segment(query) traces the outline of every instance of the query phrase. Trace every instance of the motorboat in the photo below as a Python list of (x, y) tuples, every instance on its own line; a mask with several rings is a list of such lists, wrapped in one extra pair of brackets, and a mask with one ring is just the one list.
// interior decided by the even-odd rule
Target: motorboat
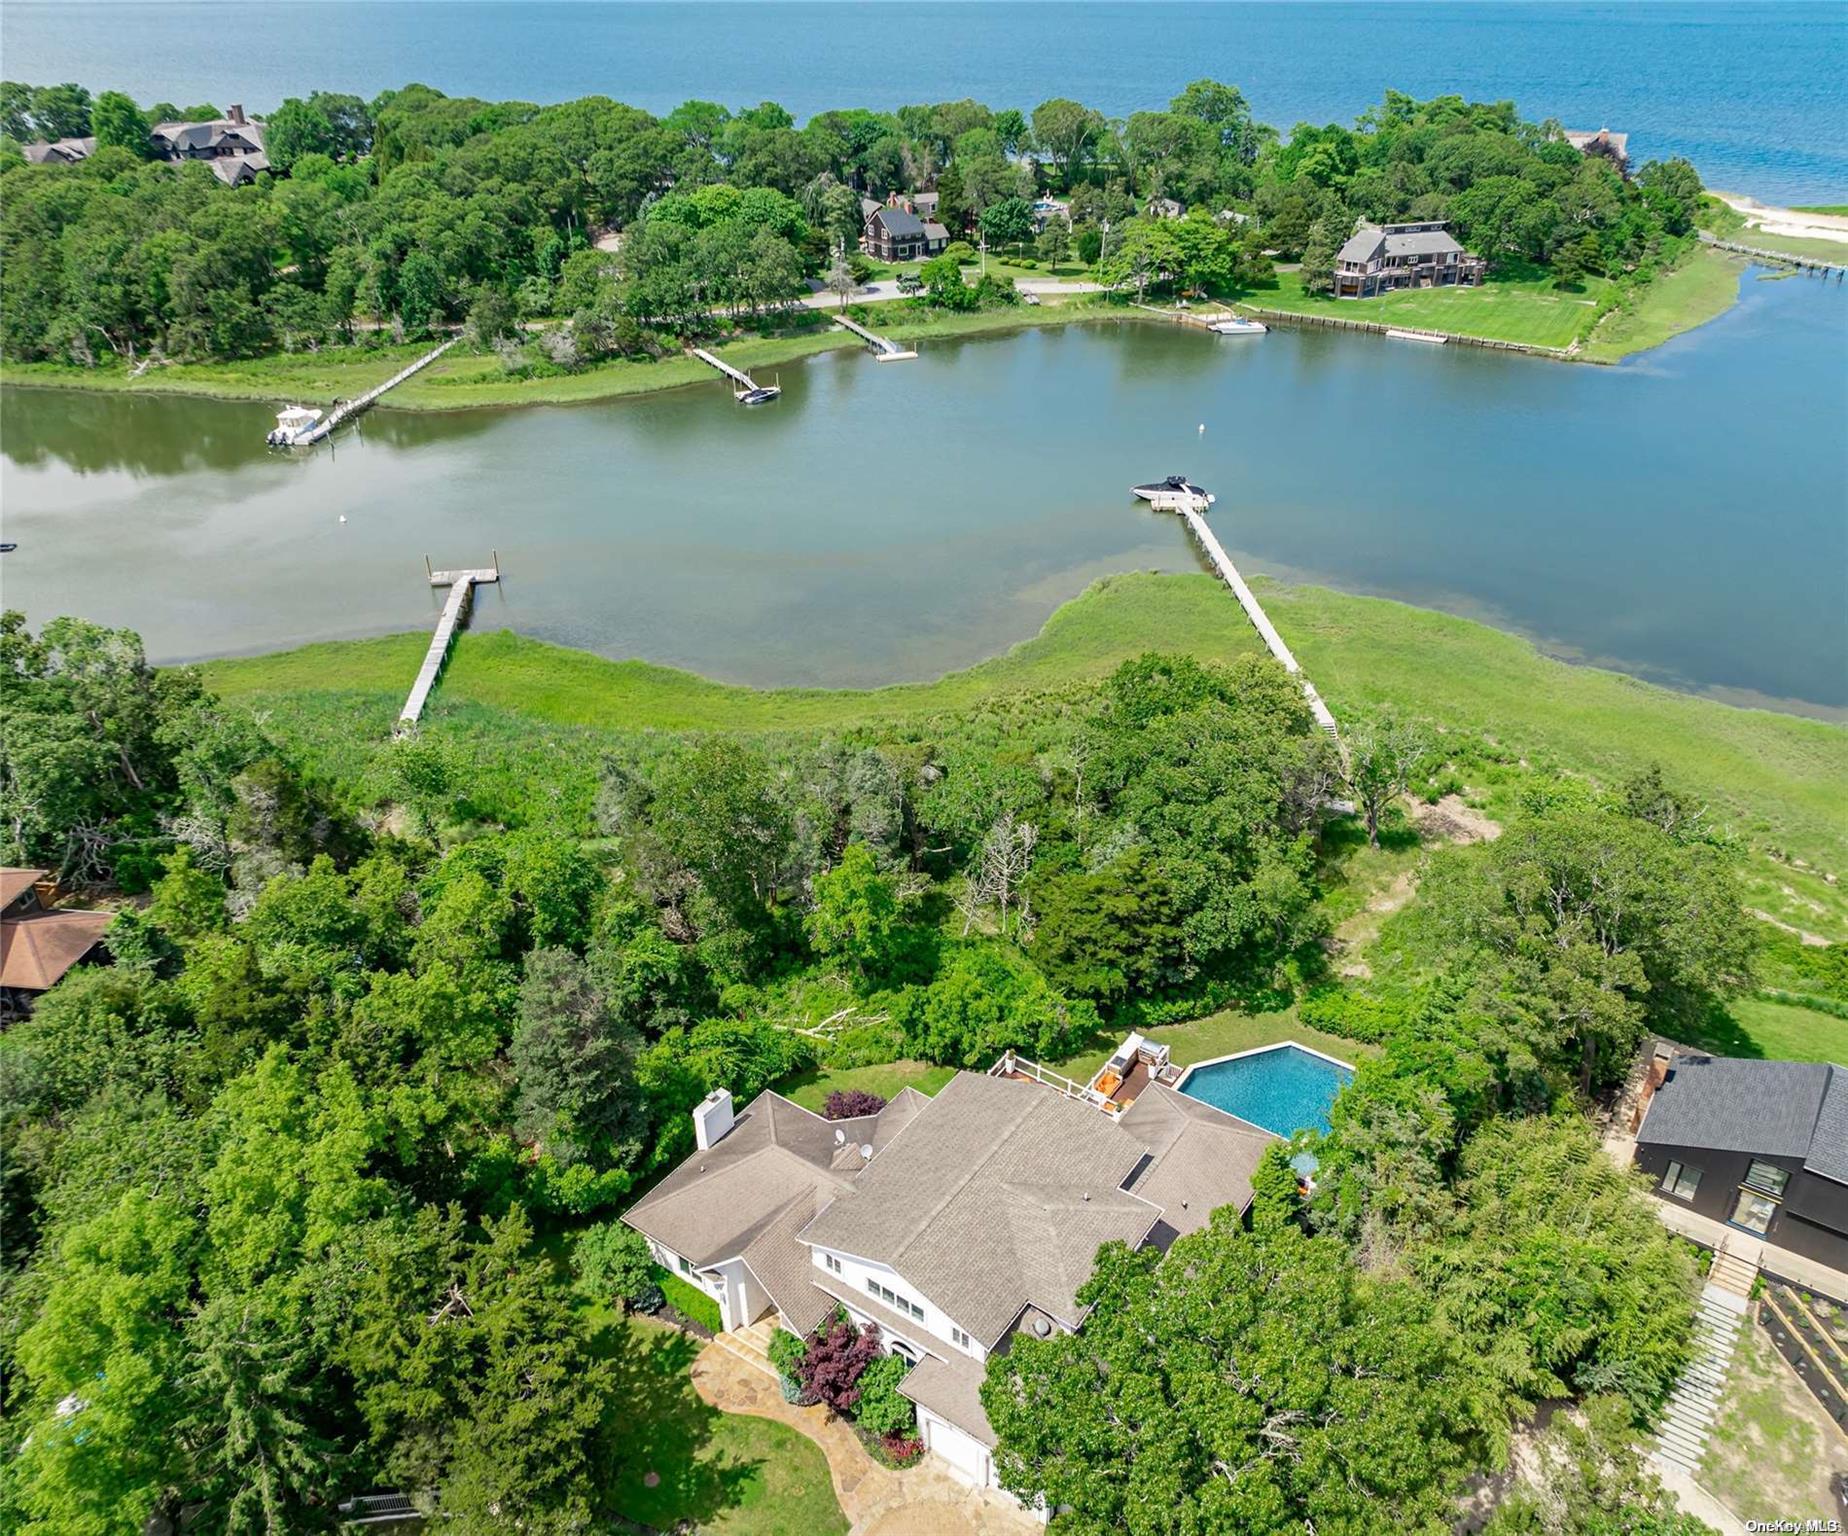
[(15, 552), (18, 547), (17, 542), (7, 541), (9, 542), (0, 542), (0, 554)]
[(1222, 335), (1252, 335), (1263, 334), (1269, 329), (1263, 323), (1251, 318), (1234, 314), (1211, 322), (1210, 328), (1214, 333)]
[(1204, 511), (1215, 502), (1213, 494), (1192, 482), (1185, 475), (1170, 475), (1163, 480), (1131, 487), (1133, 494), (1160, 510), (1177, 511), (1181, 510)]
[(739, 403), (747, 406), (767, 403), (779, 397), (781, 392), (779, 386), (758, 386), (738, 392), (736, 397)]
[(277, 425), (267, 436), (266, 441), (271, 446), (292, 446), (303, 441), (320, 425), (322, 413), (319, 409), (300, 406), (290, 406), (277, 413)]

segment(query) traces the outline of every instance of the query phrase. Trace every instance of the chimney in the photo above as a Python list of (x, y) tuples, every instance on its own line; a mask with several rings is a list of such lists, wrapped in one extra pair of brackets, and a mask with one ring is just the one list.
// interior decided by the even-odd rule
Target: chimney
[(717, 1143), (732, 1129), (734, 1122), (733, 1100), (727, 1088), (719, 1088), (710, 1093), (692, 1112), (696, 1145), (699, 1150), (709, 1149)]
[(226, 109), (226, 120), (233, 124), (242, 125), (247, 121), (241, 104), (233, 104)]

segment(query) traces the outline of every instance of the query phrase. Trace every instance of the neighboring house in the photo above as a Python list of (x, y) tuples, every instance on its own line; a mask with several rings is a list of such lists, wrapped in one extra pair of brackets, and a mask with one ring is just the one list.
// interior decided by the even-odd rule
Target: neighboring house
[(1043, 1338), (1080, 1328), (1087, 1311), (1076, 1301), (1102, 1242), (1161, 1247), (1202, 1226), (1220, 1206), (1248, 1207), (1255, 1165), (1274, 1137), (1140, 1074), (1132, 1102), (1119, 1084), (1114, 1097), (1028, 1080), (1010, 1055), (998, 1069), (1015, 1075), (959, 1073), (932, 1099), (907, 1088), (877, 1115), (831, 1123), (767, 1091), (734, 1118), (730, 1095), (719, 1089), (694, 1111), (697, 1151), (625, 1215), (665, 1266), (716, 1296), (727, 1328), (743, 1327), (774, 1312), (790, 1331), (806, 1335), (839, 1308), (858, 1326), (875, 1325), (885, 1349), (912, 1362), (900, 1390), (916, 1404), (921, 1439), (964, 1481), (994, 1486), (993, 1433), (978, 1399), (986, 1361), (1020, 1334)]
[(1648, 1100), (1636, 1140), (1635, 1162), (1653, 1178), (1657, 1196), (1758, 1236), (1770, 1247), (1786, 1249), (1840, 1270), (1848, 1270), (1848, 1068), (1838, 1065), (1675, 1055)]
[(1438, 221), (1375, 226), (1363, 220), (1335, 257), (1334, 290), (1336, 298), (1367, 298), (1402, 288), (1479, 284), (1486, 272), (1486, 260), (1465, 250), (1449, 232), (1446, 224)]
[(41, 892), (51, 889), (44, 869), (0, 868), (0, 1019), (12, 1019), (29, 1011), (33, 1001), (97, 948), (113, 916), (108, 912), (53, 910), (42, 903)]
[(863, 245), (867, 255), (883, 261), (895, 262), (925, 259), (938, 255), (947, 247), (949, 240), (947, 229), (933, 220), (926, 220), (904, 207), (881, 205), (865, 217)]
[(94, 152), (96, 144), (95, 137), (68, 138), (49, 142), (41, 141), (25, 145), (22, 152), (27, 162), (37, 164), (70, 164), (86, 158)]
[[(150, 129), (150, 145), (155, 158), (170, 162), (204, 160), (222, 182), (233, 186), (245, 184), (269, 169), (264, 140), (265, 123), (247, 117), (240, 105), (232, 105), (223, 118), (202, 122), (161, 122)], [(26, 158), (34, 163), (73, 163), (95, 152), (94, 137), (28, 145), (24, 150)]]
[(1586, 156), (1597, 156), (1607, 159), (1623, 174), (1627, 174), (1628, 163), (1627, 144), (1627, 133), (1612, 133), (1607, 127), (1594, 131), (1563, 130), (1563, 135), (1566, 141)]
[(1150, 199), (1145, 206), (1144, 211), (1147, 217), (1159, 220), (1170, 220), (1185, 217), (1186, 206), (1173, 198), (1162, 197)]

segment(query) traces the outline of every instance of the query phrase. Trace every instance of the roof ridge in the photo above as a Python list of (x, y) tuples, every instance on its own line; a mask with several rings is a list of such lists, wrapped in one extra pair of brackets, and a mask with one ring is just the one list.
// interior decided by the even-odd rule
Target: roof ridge
[[(1022, 1094), (1022, 1107), (998, 1137), (992, 1140), (984, 1153), (972, 1161), (941, 1197), (921, 1218), (911, 1223), (908, 1233), (894, 1251), (902, 1257), (942, 1211), (969, 1186), (994, 1156), (997, 1148), (1015, 1133), (1038, 1110), (1039, 1104), (1031, 1095)], [(964, 1080), (999, 1083), (1005, 1080), (960, 1073), (952, 1079), (932, 1102), (940, 1102), (944, 1095)]]

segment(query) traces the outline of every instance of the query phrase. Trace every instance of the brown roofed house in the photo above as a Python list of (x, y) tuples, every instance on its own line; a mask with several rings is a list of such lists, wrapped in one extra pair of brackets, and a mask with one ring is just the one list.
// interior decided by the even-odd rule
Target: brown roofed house
[(932, 1099), (907, 1088), (876, 1115), (831, 1123), (770, 1092), (734, 1115), (730, 1094), (718, 1089), (694, 1111), (696, 1151), (623, 1217), (646, 1236), (658, 1261), (716, 1297), (726, 1329), (761, 1331), (770, 1318), (805, 1334), (838, 1310), (911, 1365), (899, 1388), (916, 1406), (920, 1438), (954, 1475), (976, 1486), (995, 1486), (994, 1437), (978, 1397), (988, 1358), (1022, 1334), (1042, 1339), (1081, 1328), (1088, 1310), (1077, 1299), (1103, 1242), (1162, 1248), (1204, 1225), (1216, 1208), (1247, 1209), (1256, 1163), (1274, 1137), (1169, 1087), (1165, 1051), (1130, 1037), (1114, 1094), (1070, 1083), (1058, 1089), (1010, 1053), (987, 1075), (961, 1071)]
[(54, 909), (43, 904), (40, 892), (50, 890), (45, 869), (4, 868), (0, 870), (0, 1020), (24, 1015), (37, 995), (47, 990), (96, 949), (112, 919), (112, 913)]

